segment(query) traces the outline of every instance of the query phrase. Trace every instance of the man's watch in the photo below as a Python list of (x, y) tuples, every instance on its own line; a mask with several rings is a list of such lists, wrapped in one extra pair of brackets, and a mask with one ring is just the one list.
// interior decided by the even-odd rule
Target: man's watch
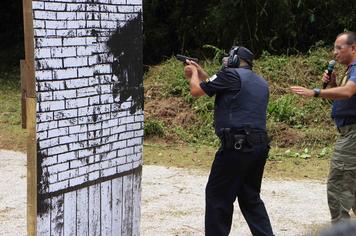
[(314, 97), (319, 97), (320, 93), (320, 88), (315, 88), (313, 89), (314, 93)]

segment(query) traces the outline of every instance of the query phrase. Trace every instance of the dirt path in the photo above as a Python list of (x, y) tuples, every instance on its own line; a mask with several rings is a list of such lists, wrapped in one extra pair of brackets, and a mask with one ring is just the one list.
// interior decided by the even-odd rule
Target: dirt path
[(26, 157), (23, 153), (0, 150), (0, 235), (5, 235), (10, 236), (14, 235), (19, 236), (26, 235), (26, 197), (26, 193), (27, 189), (26, 184)]
[[(142, 236), (170, 236), (203, 235), (204, 205), (204, 190), (208, 173), (156, 166), (144, 166), (143, 171), (142, 194)], [(289, 236), (308, 235), (317, 226), (327, 224), (329, 219), (329, 213), (327, 208), (325, 183), (306, 181), (289, 181), (264, 179), (262, 187), (262, 197), (269, 212), (276, 236)], [(26, 160), (25, 154), (21, 153), (0, 150), (0, 235), (26, 235)], [(247, 236), (251, 235), (237, 206), (235, 209), (234, 222), (231, 235)]]

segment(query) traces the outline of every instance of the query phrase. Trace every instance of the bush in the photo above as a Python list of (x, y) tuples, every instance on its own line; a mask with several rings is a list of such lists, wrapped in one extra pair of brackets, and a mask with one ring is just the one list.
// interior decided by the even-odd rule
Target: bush
[(144, 133), (146, 137), (150, 137), (154, 136), (163, 137), (165, 134), (165, 128), (163, 122), (155, 119), (150, 118), (152, 119), (146, 119), (144, 125)]
[(270, 101), (267, 111), (268, 113), (268, 117), (273, 120), (277, 122), (283, 122), (290, 125), (295, 125), (300, 124), (304, 117), (304, 114), (302, 110), (297, 108), (295, 104), (296, 99), (295, 95), (288, 94), (283, 96), (282, 96), (275, 100)]

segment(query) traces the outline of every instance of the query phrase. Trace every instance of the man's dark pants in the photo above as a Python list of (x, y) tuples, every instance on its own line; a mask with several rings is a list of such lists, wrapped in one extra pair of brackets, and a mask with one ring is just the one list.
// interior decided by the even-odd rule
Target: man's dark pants
[(254, 236), (272, 236), (273, 234), (269, 218), (263, 202), (260, 198), (260, 191), (263, 172), (269, 149), (268, 144), (263, 143), (255, 146), (252, 152), (243, 152), (235, 150), (224, 150), (221, 148), (217, 151), (206, 188), (206, 204), (205, 227), (205, 236), (224, 236), (229, 234), (231, 228), (233, 211), (233, 203), (237, 197), (239, 204), (242, 213), (249, 226), (251, 231)]

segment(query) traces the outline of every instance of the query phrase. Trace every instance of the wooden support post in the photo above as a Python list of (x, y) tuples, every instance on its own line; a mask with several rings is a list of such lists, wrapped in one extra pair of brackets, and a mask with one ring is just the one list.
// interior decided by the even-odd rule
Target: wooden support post
[(22, 112), (23, 127), (26, 127), (28, 131), (27, 148), (27, 235), (32, 236), (37, 236), (37, 157), (36, 134), (36, 88), (34, 60), (34, 38), (33, 21), (32, 0), (23, 0), (24, 31), (25, 55), (25, 61), (21, 61), (21, 73), (22, 107)]
[(34, 38), (33, 19), (32, 4), (32, 0), (23, 0), (24, 23), (24, 29), (25, 57), (25, 61), (27, 68), (25, 78), (26, 76), (26, 86), (27, 84), (26, 92), (26, 96), (31, 98), (35, 98), (36, 96), (36, 89), (35, 91), (36, 85), (35, 77), (34, 54)]
[(28, 132), (27, 159), (27, 228), (29, 236), (35, 236), (37, 229), (37, 158), (36, 135), (36, 99), (32, 98), (26, 98), (27, 116), (27, 124), (26, 124)]

